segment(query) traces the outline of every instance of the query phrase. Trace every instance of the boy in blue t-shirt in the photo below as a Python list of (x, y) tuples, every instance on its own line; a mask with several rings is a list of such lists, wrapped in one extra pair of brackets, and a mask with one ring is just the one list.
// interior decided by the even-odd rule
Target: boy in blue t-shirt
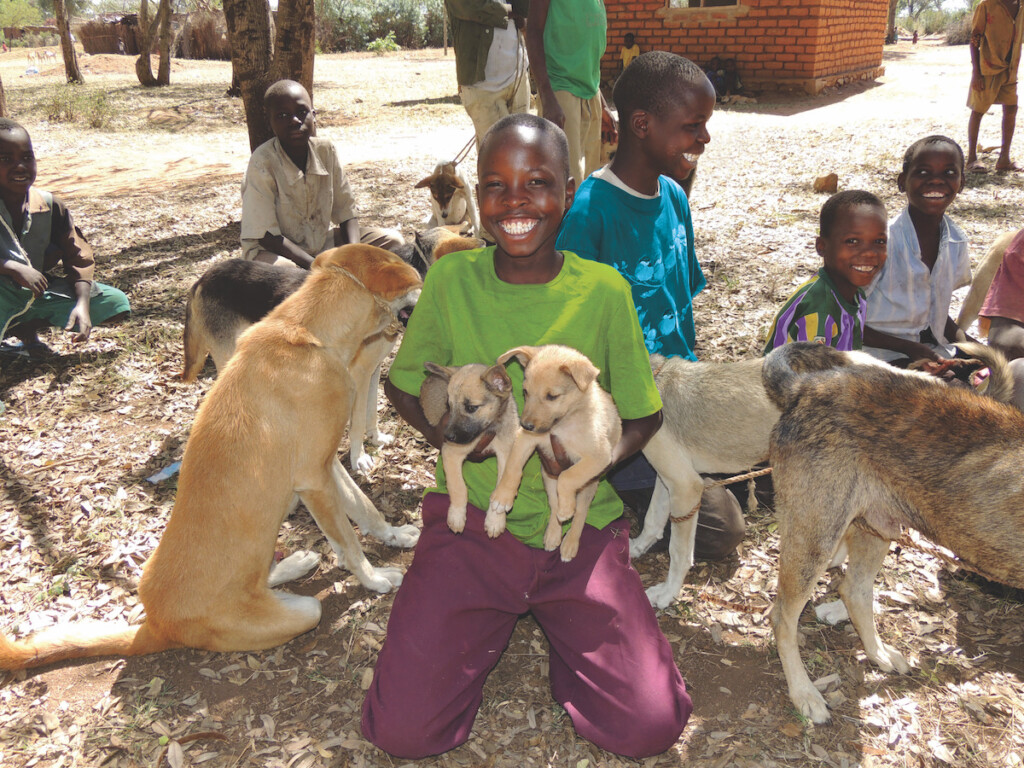
[(766, 339), (765, 354), (792, 341), (816, 341), (843, 351), (860, 350), (863, 345), (863, 331), (867, 302), (865, 290), (882, 270), (887, 256), (888, 226), (885, 206), (874, 194), (859, 190), (848, 190), (831, 196), (822, 207), (816, 249), (823, 260), (822, 268), (792, 294), (777, 314)]
[[(613, 99), (619, 112), (620, 136), (617, 152), (610, 164), (591, 175), (578, 188), (574, 203), (563, 223), (556, 246), (615, 267), (631, 285), (633, 296), (648, 352), (696, 360), (692, 298), (705, 287), (705, 279), (695, 255), (693, 226), (687, 197), (675, 179), (684, 179), (693, 171), (710, 138), (707, 126), (716, 102), (715, 90), (700, 67), (687, 59), (661, 50), (641, 54), (626, 68), (613, 89)], [(728, 555), (742, 538), (746, 528), (738, 505), (727, 491), (717, 488), (706, 492), (699, 515), (695, 554), (700, 559), (720, 559)], [(641, 455), (609, 475), (611, 483), (641, 519), (645, 514), (656, 479), (655, 471)]]

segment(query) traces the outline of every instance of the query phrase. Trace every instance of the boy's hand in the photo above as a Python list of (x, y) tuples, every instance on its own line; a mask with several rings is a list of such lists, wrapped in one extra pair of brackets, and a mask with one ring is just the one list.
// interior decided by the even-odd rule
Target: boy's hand
[(549, 458), (544, 451), (538, 451), (542, 465), (543, 470), (548, 476), (557, 478), (563, 470), (567, 469), (573, 465), (573, 463), (561, 443), (555, 435), (551, 435), (550, 440), (550, 445), (553, 456)]
[(72, 331), (77, 323), (79, 331), (73, 338), (73, 342), (78, 343), (86, 341), (89, 337), (91, 333), (92, 327), (91, 319), (89, 315), (88, 304), (79, 302), (70, 313), (68, 322), (65, 327), (66, 331)]
[(33, 295), (37, 298), (41, 296), (48, 286), (48, 281), (44, 274), (36, 270), (30, 266), (17, 263), (13, 263), (9, 265), (13, 271), (12, 278), (18, 285), (32, 291)]
[(618, 139), (618, 129), (614, 117), (606, 104), (603, 103), (601, 137), (602, 141), (609, 144), (614, 144)]
[(971, 88), (976, 91), (982, 91), (984, 88), (984, 82), (983, 78), (980, 73), (973, 73), (971, 80)]

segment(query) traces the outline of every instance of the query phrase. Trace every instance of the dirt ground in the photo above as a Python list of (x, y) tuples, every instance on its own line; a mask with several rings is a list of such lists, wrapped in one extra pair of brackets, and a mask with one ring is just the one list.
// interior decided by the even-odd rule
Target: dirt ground
[[(98, 253), (100, 278), (129, 292), (135, 314), (125, 326), (98, 329), (84, 346), (55, 330), (46, 339), (57, 354), (41, 361), (3, 359), (0, 379), (0, 547), (3, 557), (0, 630), (18, 636), (66, 619), (140, 620), (134, 585), (174, 503), (175, 479), (151, 483), (145, 479), (180, 458), (194, 412), (213, 379), (212, 364), (199, 384), (178, 383), (184, 293), (213, 262), (239, 254), (239, 182), (249, 152), (240, 103), (224, 96), (231, 70), (225, 62), (174, 62), (170, 87), (142, 91), (125, 56), (86, 56), (75, 121), (49, 121), (52, 105), (69, 95), (58, 67), (27, 75), (24, 50), (0, 55), (0, 71), (12, 115), (30, 129), (39, 159), (39, 184), (64, 197)], [(1015, 766), (1024, 762), (1024, 615), (1018, 594), (987, 585), (917, 548), (894, 549), (875, 588), (880, 631), (917, 664), (910, 676), (887, 675), (867, 664), (852, 628), (818, 623), (809, 607), (802, 624), (803, 656), (834, 707), (834, 724), (815, 727), (800, 719), (789, 703), (766, 613), (775, 589), (776, 525), (769, 507), (750, 512), (748, 536), (735, 558), (693, 568), (678, 601), (659, 615), (697, 708), (683, 737), (668, 753), (643, 761), (623, 760), (580, 740), (547, 689), (547, 642), (534, 620), (524, 617), (488, 685), (470, 742), (424, 766), (832, 766)], [(285, 521), (279, 549), (313, 548), (323, 555), (320, 570), (289, 589), (322, 599), (325, 617), (316, 630), (275, 651), (245, 655), (178, 650), (138, 659), (69, 664), (8, 676), (0, 683), (0, 766), (402, 766), (363, 740), (358, 729), (362, 696), (385, 632), (392, 596), (369, 593), (341, 568), (303, 509)], [(784, 95), (719, 108), (693, 195), (698, 254), (709, 284), (696, 303), (699, 355), (716, 361), (756, 356), (776, 308), (818, 265), (813, 245), (822, 197), (811, 190), (813, 178), (835, 171), (841, 189), (866, 188), (880, 195), (894, 215), (903, 204), (894, 183), (905, 147), (932, 132), (965, 141), (968, 51), (926, 40), (885, 49), (886, 76), (812, 97)], [(413, 232), (429, 215), (427, 193), (412, 187), (440, 158), (452, 159), (473, 135), (457, 98), (452, 57), (426, 51), (318, 57), (315, 95), (321, 133), (340, 146), (365, 220)], [(396, 436), (362, 486), (392, 523), (419, 522), (418, 502), (436, 457), (381, 399), (382, 423)], [(949, 212), (970, 236), (975, 263), (997, 233), (1021, 227), (1024, 180), (1020, 175), (974, 175)], [(647, 554), (635, 563), (646, 585), (661, 581), (668, 570), (667, 554)], [(363, 544), (374, 564), (408, 564), (413, 556), (366, 538)], [(992, 112), (982, 124), (982, 146), (998, 145), (999, 114)], [(830, 579), (824, 579), (815, 603), (836, 598)], [(87, 127), (99, 108), (108, 116), (102, 128)]]

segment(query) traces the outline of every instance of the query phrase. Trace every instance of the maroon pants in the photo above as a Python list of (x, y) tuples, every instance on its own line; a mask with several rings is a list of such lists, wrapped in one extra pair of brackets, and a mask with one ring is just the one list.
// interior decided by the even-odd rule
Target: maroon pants
[(693, 708), (669, 644), (661, 632), (638, 575), (629, 562), (628, 522), (619, 519), (601, 530), (585, 526), (578, 555), (569, 563), (562, 563), (559, 553), (528, 547), (507, 532), (492, 541), (483, 530), (484, 512), (470, 505), (464, 533), (456, 535), (446, 525), (448, 496), (428, 493), (423, 502), (423, 529), (412, 564), (395, 598), (384, 643), (363, 708), (363, 736), (393, 756), (413, 759), (443, 753), (467, 741), (482, 698), (484, 681), (506, 647), (519, 616), (531, 611), (550, 642), (550, 678), (553, 697), (566, 708), (578, 733), (601, 748), (636, 759), (664, 752), (677, 741)]

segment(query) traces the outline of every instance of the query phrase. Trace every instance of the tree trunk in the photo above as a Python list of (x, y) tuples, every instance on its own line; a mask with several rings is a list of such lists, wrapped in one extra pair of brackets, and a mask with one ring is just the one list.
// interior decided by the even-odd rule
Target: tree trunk
[(159, 10), (155, 18), (151, 21), (149, 17), (149, 7), (148, 0), (141, 0), (140, 4), (138, 33), (140, 52), (135, 65), (136, 73), (141, 85), (148, 87), (157, 86), (157, 80), (152, 71), (151, 58), (152, 43), (160, 16)]
[(158, 85), (170, 85), (170, 77), (171, 50), (173, 37), (171, 25), (171, 0), (160, 0), (159, 19), (159, 39), (158, 43), (159, 59), (157, 81)]
[(894, 45), (897, 41), (895, 31), (895, 23), (897, 12), (897, 8), (899, 0), (889, 0), (886, 27), (886, 31), (887, 41)]
[(315, 45), (315, 17), (313, 0), (280, 0), (276, 28), (276, 38), (272, 47), (271, 31), (272, 25), (268, 0), (224, 0), (223, 5), (231, 50), (233, 77), (241, 92), (250, 142), (250, 150), (254, 149), (272, 137), (263, 103), (264, 92), (271, 83), (284, 78), (298, 80), (312, 94), (313, 64)]
[(65, 66), (67, 82), (81, 84), (85, 82), (78, 65), (77, 56), (71, 37), (70, 22), (64, 0), (53, 0), (53, 5)]

